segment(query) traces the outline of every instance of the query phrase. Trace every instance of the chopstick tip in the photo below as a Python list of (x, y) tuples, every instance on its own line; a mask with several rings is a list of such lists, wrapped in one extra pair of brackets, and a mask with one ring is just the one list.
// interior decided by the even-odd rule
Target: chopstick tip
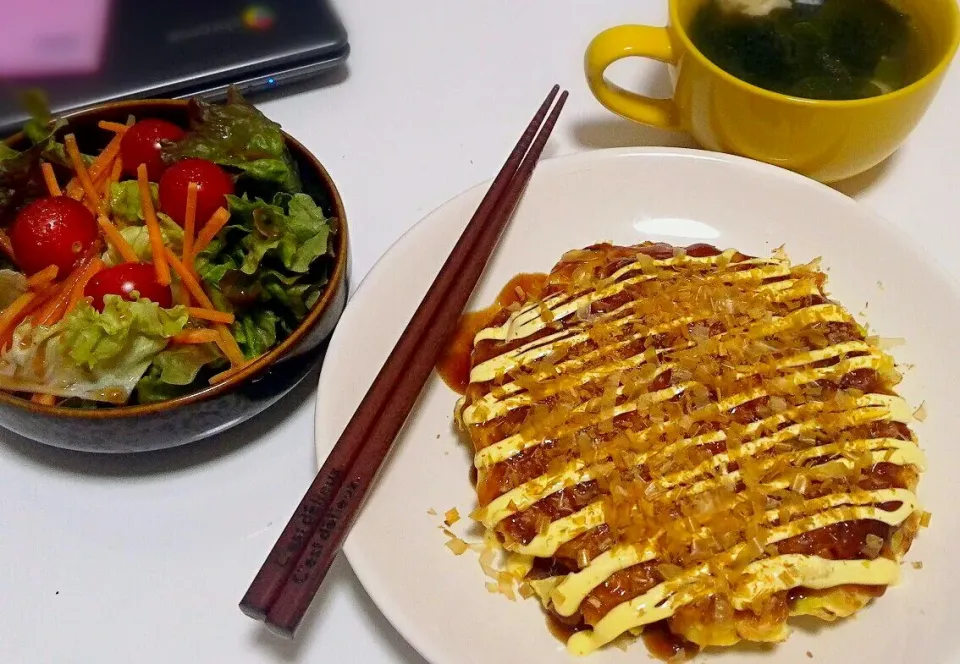
[(557, 99), (555, 104), (553, 104), (552, 110), (545, 124), (551, 130), (556, 123), (563, 108), (569, 96), (569, 92), (565, 89)]
[(268, 621), (264, 624), (270, 632), (287, 639), (293, 639), (295, 634), (295, 628), (293, 629), (286, 627), (281, 627)]
[(254, 607), (241, 600), (239, 607), (243, 614), (257, 621), (264, 621), (266, 618), (266, 611), (260, 608)]

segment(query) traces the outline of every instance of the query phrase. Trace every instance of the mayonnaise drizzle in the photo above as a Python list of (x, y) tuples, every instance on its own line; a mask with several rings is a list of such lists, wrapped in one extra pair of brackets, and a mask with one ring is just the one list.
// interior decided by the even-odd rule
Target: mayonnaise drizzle
[[(558, 428), (553, 434), (557, 437), (561, 437), (584, 429), (621, 415), (634, 412), (643, 407), (670, 400), (698, 383), (686, 382), (654, 392), (645, 393), (635, 399), (627, 401), (593, 416), (579, 420), (575, 423)], [(883, 367), (887, 360), (884, 356), (877, 354), (850, 358), (832, 366), (798, 372), (791, 375), (791, 382), (797, 387), (824, 379), (835, 378), (859, 369), (878, 369)], [(529, 437), (522, 433), (517, 433), (479, 451), (475, 456), (475, 466), (479, 469), (485, 469), (495, 464), (506, 460), (544, 441), (542, 436)], [(756, 389), (729, 397), (719, 403), (720, 410), (729, 410), (767, 395), (763, 389)], [(582, 404), (572, 410), (571, 415), (588, 413), (587, 404)], [(618, 394), (623, 388), (618, 386)]]

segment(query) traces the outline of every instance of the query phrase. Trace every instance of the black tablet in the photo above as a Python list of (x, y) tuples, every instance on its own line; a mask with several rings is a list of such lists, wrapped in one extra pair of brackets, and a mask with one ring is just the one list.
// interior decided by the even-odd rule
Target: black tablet
[[(112, 0), (68, 0), (64, 2), (20, 2), (12, 37), (0, 43), (0, 133), (16, 129), (25, 117), (18, 95), (26, 88), (45, 89), (54, 112), (77, 110), (111, 100), (130, 98), (202, 96), (216, 98), (233, 84), (243, 92), (254, 92), (309, 77), (343, 62), (349, 51), (346, 32), (326, 0), (278, 0), (253, 3), (230, 0)], [(50, 13), (50, 5), (59, 6), (58, 11)]]

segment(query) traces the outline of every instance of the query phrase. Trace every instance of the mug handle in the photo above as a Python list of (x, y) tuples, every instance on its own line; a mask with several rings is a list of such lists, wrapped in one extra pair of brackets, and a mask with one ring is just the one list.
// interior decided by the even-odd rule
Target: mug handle
[(670, 64), (676, 64), (680, 56), (672, 44), (668, 28), (637, 25), (621, 25), (607, 30), (597, 35), (586, 49), (584, 65), (589, 87), (598, 101), (611, 111), (629, 119), (662, 129), (677, 130), (681, 128), (677, 106), (673, 99), (658, 99), (638, 94), (617, 86), (605, 78), (604, 73), (611, 64), (626, 57), (646, 57)]

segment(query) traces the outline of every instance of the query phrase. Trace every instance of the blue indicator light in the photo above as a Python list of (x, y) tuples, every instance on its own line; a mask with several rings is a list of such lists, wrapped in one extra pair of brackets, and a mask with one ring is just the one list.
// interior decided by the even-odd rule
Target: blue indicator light
[(272, 77), (271, 77), (267, 79), (267, 83), (271, 85), (275, 84), (276, 80)]

